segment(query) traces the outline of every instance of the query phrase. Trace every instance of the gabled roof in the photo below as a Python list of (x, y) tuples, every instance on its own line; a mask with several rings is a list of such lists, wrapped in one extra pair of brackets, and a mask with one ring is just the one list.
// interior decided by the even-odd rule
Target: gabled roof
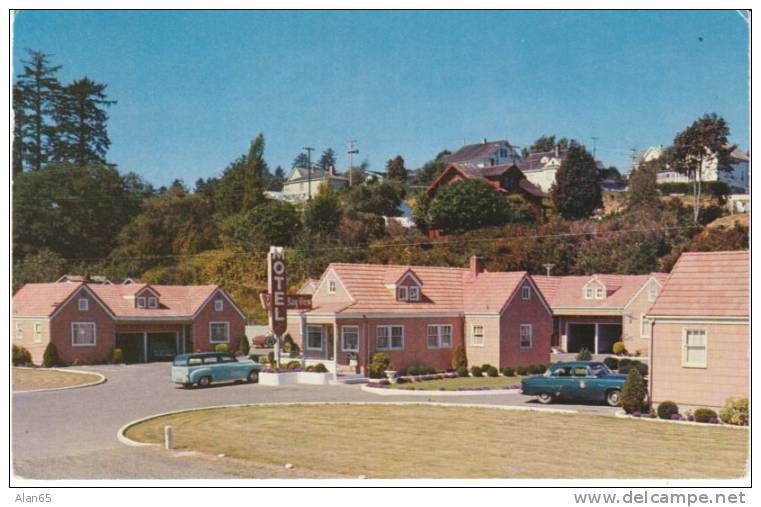
[(319, 284), (320, 280), (313, 278), (308, 278), (302, 285), (298, 290), (296, 294), (300, 294), (309, 295), (314, 294)]
[(484, 159), (489, 157), (496, 150), (506, 144), (509, 148), (513, 148), (507, 140), (500, 140), (496, 141), (467, 145), (462, 147), (454, 153), (450, 155), (446, 158), (446, 163), (465, 162)]
[(465, 287), (463, 304), (465, 312), (499, 312), (528, 274), (524, 271), (516, 271), (512, 272), (482, 272), (475, 278), (469, 271), (465, 276), (464, 282)]
[(83, 285), (75, 282), (66, 283), (55, 282), (57, 283), (44, 283), (26, 284), (12, 297), (12, 316), (26, 316), (45, 317), (49, 316), (57, 310), (61, 304)]
[[(624, 309), (631, 299), (642, 287), (649, 280), (654, 277), (661, 282), (668, 276), (663, 273), (652, 273), (643, 275), (616, 275), (604, 274), (573, 276), (550, 276), (534, 275), (533, 279), (553, 310), (571, 308), (594, 309)], [(592, 281), (598, 281), (606, 287), (606, 297), (602, 299), (584, 299), (583, 287)]]
[[(519, 167), (513, 163), (482, 167), (470, 164), (462, 163), (451, 163), (435, 178), (428, 188), (429, 193), (436, 189), (444, 178), (449, 174), (453, 172), (459, 173), (463, 178), (472, 179), (478, 179), (489, 182), (493, 181), (505, 175), (510, 169)], [(522, 190), (536, 197), (545, 197), (548, 195), (540, 188), (524, 178), (519, 183)]]
[[(285, 184), (294, 183), (304, 181), (308, 181), (310, 178), (309, 172), (307, 168), (294, 168), (292, 173), (285, 182)], [(313, 168), (311, 174), (311, 180), (314, 181), (322, 179), (327, 179), (348, 180), (348, 178), (342, 176), (338, 176), (318, 168)]]
[[(542, 152), (530, 153), (527, 157), (523, 159), (520, 165), (521, 169), (524, 171), (538, 170), (543, 168), (548, 164), (551, 159), (557, 159), (560, 163), (564, 160), (567, 154), (567, 150), (561, 149), (557, 151), (553, 150), (546, 152)], [(542, 161), (546, 156), (548, 160), (542, 163)]]
[(682, 254), (672, 270), (660, 294), (646, 314), (655, 316), (705, 316), (728, 317), (749, 317), (750, 279), (750, 260), (748, 251), (727, 251), (725, 252), (690, 252)]

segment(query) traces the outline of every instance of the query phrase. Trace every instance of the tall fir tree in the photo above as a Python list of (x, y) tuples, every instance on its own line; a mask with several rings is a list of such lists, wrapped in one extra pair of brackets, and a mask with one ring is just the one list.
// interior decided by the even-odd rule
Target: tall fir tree
[(331, 148), (327, 148), (322, 154), (317, 164), (318, 168), (326, 172), (331, 167), (335, 168), (336, 164), (336, 156), (335, 151)]
[(74, 163), (81, 166), (93, 162), (105, 163), (105, 156), (110, 145), (106, 124), (108, 117), (105, 109), (117, 102), (107, 99), (105, 92), (107, 85), (95, 82), (85, 77), (65, 86), (59, 96), (54, 109), (53, 115), (57, 123), (57, 134), (54, 146), (54, 158), (58, 161)]
[(49, 61), (50, 55), (35, 50), (27, 50), (30, 58), (22, 62), (23, 68), (13, 88), (14, 132), (14, 142), (13, 172), (17, 174), (24, 169), (39, 171), (50, 160), (55, 140), (56, 131), (52, 120), (54, 109), (61, 92), (61, 85), (56, 76), (60, 66), (52, 66)]
[(405, 182), (408, 174), (408, 172), (405, 166), (405, 162), (402, 156), (398, 155), (396, 157), (387, 161), (386, 166), (386, 170), (388, 178), (402, 182)]
[(602, 206), (602, 196), (598, 181), (596, 164), (592, 155), (588, 153), (583, 146), (571, 144), (567, 154), (556, 174), (556, 178), (550, 190), (550, 196), (557, 212), (564, 218), (572, 220), (587, 218), (598, 208)]

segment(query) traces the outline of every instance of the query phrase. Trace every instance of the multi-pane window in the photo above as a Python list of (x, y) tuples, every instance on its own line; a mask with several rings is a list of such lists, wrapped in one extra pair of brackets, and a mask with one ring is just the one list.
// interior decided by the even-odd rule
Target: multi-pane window
[(588, 300), (594, 299), (594, 288), (592, 287), (586, 287), (585, 290), (584, 294), (584, 298)]
[(307, 326), (307, 349), (314, 350), (322, 350), (323, 346), (323, 337), (322, 330), (321, 326)]
[(649, 338), (650, 336), (650, 322), (646, 319), (644, 315), (641, 315), (640, 321), (641, 327), (641, 329), (640, 336), (644, 338)]
[(328, 293), (331, 294), (335, 294), (336, 292), (336, 284), (335, 280), (330, 280), (328, 283)]
[(605, 291), (603, 287), (597, 287), (596, 290), (596, 299), (604, 299), (605, 293)]
[(214, 301), (214, 305), (215, 311), (223, 311), (224, 309), (224, 302), (222, 298), (218, 296)]
[(23, 325), (19, 322), (17, 322), (16, 325), (16, 339), (23, 339)]
[(520, 324), (520, 348), (528, 348), (532, 347), (532, 324)]
[(42, 341), (42, 324), (38, 322), (34, 324), (34, 342), (39, 343)]
[(694, 367), (707, 367), (707, 335), (705, 329), (685, 329), (683, 339), (683, 366)]
[(379, 350), (399, 350), (403, 349), (404, 333), (403, 326), (377, 326), (376, 331), (376, 348)]
[(651, 285), (648, 290), (648, 302), (654, 302), (656, 298), (658, 293), (657, 291), (657, 287), (655, 284), (651, 284)]
[(359, 349), (359, 334), (357, 326), (342, 326), (342, 351), (350, 351), (357, 352)]
[(145, 308), (146, 306), (146, 301), (145, 297), (137, 297), (136, 300), (136, 304), (137, 308)]
[(229, 342), (229, 322), (210, 322), (210, 343), (225, 343)]
[(452, 348), (452, 325), (429, 325), (427, 328), (427, 348)]
[(408, 299), (408, 289), (406, 286), (402, 286), (397, 288), (397, 296), (398, 300), (403, 301), (407, 301)]
[(418, 301), (420, 297), (420, 291), (419, 287), (415, 286), (410, 286), (408, 289), (408, 297), (409, 301)]
[(94, 346), (96, 343), (95, 323), (87, 322), (74, 322), (72, 325), (72, 346)]
[(84, 297), (80, 297), (78, 301), (78, 310), (81, 311), (87, 311), (89, 308), (89, 300)]
[(484, 346), (484, 325), (472, 325), (471, 341), (471, 345), (476, 346)]
[(148, 308), (155, 309), (158, 307), (158, 301), (156, 297), (148, 297)]
[(521, 289), (521, 298), (524, 300), (530, 300), (531, 295), (531, 291), (529, 286), (523, 286)]

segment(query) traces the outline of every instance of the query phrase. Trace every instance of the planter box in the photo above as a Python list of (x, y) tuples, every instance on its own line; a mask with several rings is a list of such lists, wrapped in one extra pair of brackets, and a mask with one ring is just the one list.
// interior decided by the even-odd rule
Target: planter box
[(279, 373), (263, 372), (259, 374), (259, 384), (264, 385), (273, 386), (301, 384), (328, 385), (332, 377), (332, 373), (327, 373), (307, 372), (302, 371), (298, 372), (277, 372)]
[(303, 384), (328, 385), (330, 381), (333, 377), (332, 373), (304, 372), (298, 372), (298, 383)]

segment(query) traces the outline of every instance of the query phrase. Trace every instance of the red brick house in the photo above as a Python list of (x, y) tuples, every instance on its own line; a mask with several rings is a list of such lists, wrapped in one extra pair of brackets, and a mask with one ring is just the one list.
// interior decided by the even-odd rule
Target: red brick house
[(12, 309), (13, 343), (28, 348), (35, 363), (41, 363), (44, 350), (49, 342), (55, 343), (62, 363), (102, 362), (110, 359), (113, 349), (117, 347), (122, 348), (126, 362), (143, 362), (170, 359), (177, 353), (197, 351), (210, 351), (219, 343), (226, 343), (231, 350), (236, 350), (240, 340), (245, 334), (246, 317), (225, 290), (216, 285), (188, 286), (152, 285), (134, 283), (125, 285), (76, 283), (28, 283), (13, 296)]
[(411, 366), (429, 366), (440, 369), (451, 368), (452, 353), (457, 346), (465, 344), (470, 364), (488, 363), (500, 367), (549, 362), (552, 317), (549, 307), (527, 272), (484, 272), (479, 260), (472, 257), (470, 269), (439, 267), (333, 263), (328, 266), (313, 293), (313, 307), (310, 311), (289, 313), (288, 331), (309, 359), (338, 364), (338, 370), (366, 372), (371, 356), (378, 351), (387, 352), (394, 368), (401, 371)]

